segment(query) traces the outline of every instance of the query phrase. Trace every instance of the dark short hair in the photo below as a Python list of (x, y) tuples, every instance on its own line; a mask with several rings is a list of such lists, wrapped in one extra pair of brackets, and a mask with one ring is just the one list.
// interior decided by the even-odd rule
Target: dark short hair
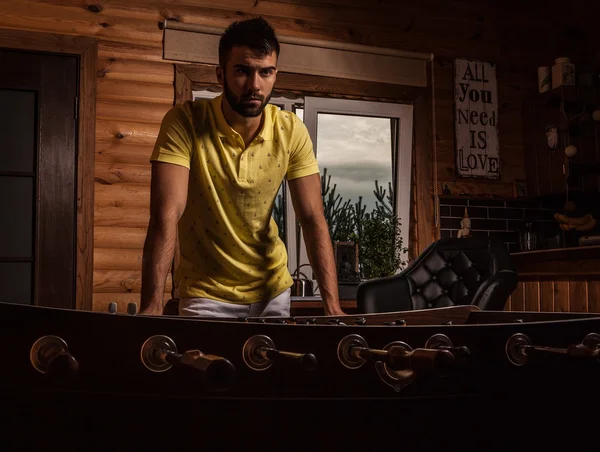
[(243, 46), (248, 47), (259, 55), (266, 56), (275, 51), (277, 57), (279, 57), (280, 49), (279, 42), (274, 30), (268, 22), (261, 17), (233, 22), (225, 31), (220, 39), (219, 46), (219, 63), (222, 68), (225, 69), (227, 59), (232, 48), (238, 46)]

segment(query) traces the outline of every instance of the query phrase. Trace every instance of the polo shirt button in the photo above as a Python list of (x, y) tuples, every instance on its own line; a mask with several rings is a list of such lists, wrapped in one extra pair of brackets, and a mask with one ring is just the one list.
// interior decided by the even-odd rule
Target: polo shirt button
[(231, 152), (233, 153), (231, 154), (233, 158), (235, 158), (237, 154), (235, 152)]
[(240, 160), (243, 160), (244, 158), (244, 156), (242, 156), (241, 155)]

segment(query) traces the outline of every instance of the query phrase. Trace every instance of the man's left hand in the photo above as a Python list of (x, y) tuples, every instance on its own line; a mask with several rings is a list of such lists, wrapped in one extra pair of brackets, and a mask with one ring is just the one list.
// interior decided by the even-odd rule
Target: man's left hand
[(332, 310), (325, 309), (325, 315), (328, 316), (344, 316), (348, 315), (340, 308), (333, 308), (335, 309), (330, 309)]

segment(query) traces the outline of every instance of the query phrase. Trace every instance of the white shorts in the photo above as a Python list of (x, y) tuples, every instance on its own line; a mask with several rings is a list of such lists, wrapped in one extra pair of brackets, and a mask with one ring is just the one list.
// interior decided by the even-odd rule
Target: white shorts
[(181, 298), (179, 301), (179, 316), (212, 317), (239, 318), (246, 317), (290, 317), (291, 295), (291, 288), (287, 290), (270, 300), (265, 302), (258, 302), (250, 304), (240, 304), (228, 303), (205, 298)]

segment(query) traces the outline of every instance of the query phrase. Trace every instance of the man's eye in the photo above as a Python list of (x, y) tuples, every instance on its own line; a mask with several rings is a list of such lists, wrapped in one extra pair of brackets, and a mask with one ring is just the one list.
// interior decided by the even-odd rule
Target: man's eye
[(261, 70), (261, 75), (266, 76), (272, 75), (273, 71), (272, 69), (267, 69), (262, 71)]

